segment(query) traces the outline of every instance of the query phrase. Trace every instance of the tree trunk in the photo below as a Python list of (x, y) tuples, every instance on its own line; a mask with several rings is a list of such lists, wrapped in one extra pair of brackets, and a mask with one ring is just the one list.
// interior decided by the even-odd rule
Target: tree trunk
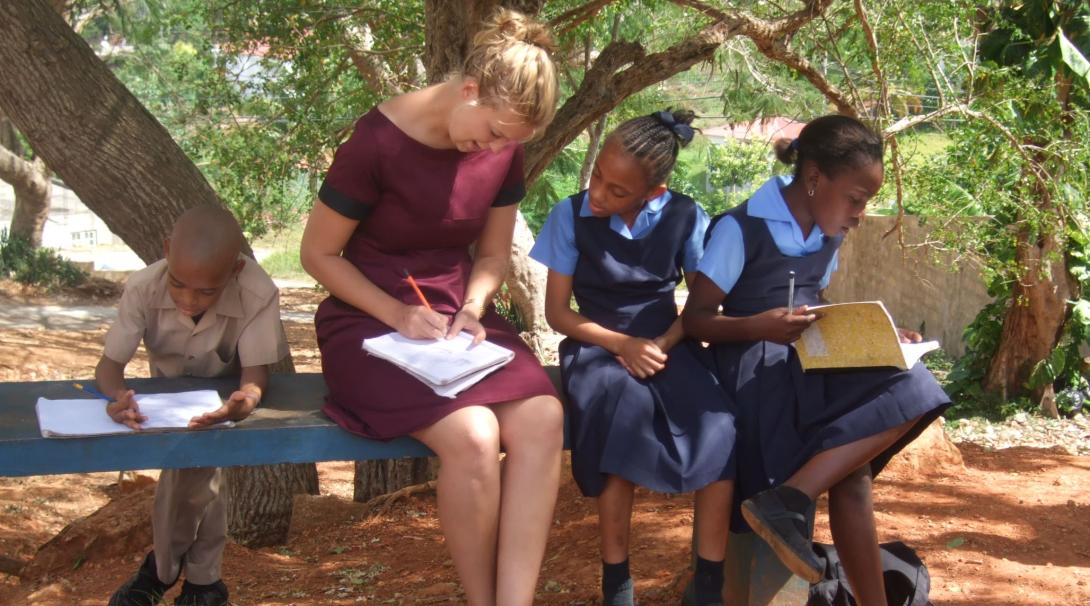
[(264, 466), (238, 466), (224, 469), (224, 496), (226, 501), (229, 535), (238, 544), (253, 548), (282, 544), (286, 541), (290, 524), (294, 495), (309, 492), (300, 485), (298, 466), (290, 464)]
[(378, 461), (357, 461), (355, 467), (353, 501), (364, 503), (373, 498), (387, 494), (399, 488), (423, 483), (435, 478), (438, 464), (436, 458), (413, 458)]
[[(82, 201), (147, 264), (161, 257), (163, 239), (168, 235), (176, 217), (189, 208), (202, 204), (223, 205), (214, 190), (165, 130), (66, 23), (44, 0), (15, 0), (0, 3), (0, 108), (20, 130), (38, 155), (69, 185)], [(314, 464), (298, 466), (276, 466), (233, 469), (227, 473), (228, 518), (231, 535), (244, 544), (271, 544), (286, 538), (293, 494), (300, 490), (317, 491)]]
[[(235, 542), (250, 547), (260, 547), (285, 543), (290, 525), (294, 496), (298, 494), (319, 495), (319, 485), (316, 465), (312, 463), (298, 464), (282, 464), (266, 466), (238, 466), (224, 469), (224, 486), (228, 523), (228, 533)], [(291, 374), (296, 371), (289, 355), (269, 369), (271, 374)]]
[[(1067, 301), (1073, 296), (1074, 284), (1063, 262), (1063, 249), (1053, 229), (1032, 241), (1027, 229), (1022, 230), (1016, 252), (1016, 266), (1021, 268), (1022, 274), (1014, 286), (1010, 304), (1004, 318), (1000, 343), (986, 375), (984, 383), (985, 390), (1005, 399), (1024, 393), (1024, 385), (1036, 363), (1047, 358), (1057, 343), (1067, 316)], [(1042, 401), (1047, 400), (1048, 390), (1040, 389), (1034, 396)]]
[(22, 132), (37, 155), (71, 187), (75, 194), (148, 264), (161, 256), (163, 236), (168, 234), (175, 218), (188, 208), (200, 204), (221, 204), (215, 192), (162, 126), (123, 85), (54, 9), (42, 0), (17, 0), (0, 3), (0, 104), (0, 108)]
[(10, 226), (10, 234), (24, 239), (34, 248), (41, 246), (42, 234), (49, 209), (52, 186), (49, 170), (41, 159), (25, 160), (5, 147), (0, 147), (0, 179), (10, 184), (15, 192), (14, 211)]

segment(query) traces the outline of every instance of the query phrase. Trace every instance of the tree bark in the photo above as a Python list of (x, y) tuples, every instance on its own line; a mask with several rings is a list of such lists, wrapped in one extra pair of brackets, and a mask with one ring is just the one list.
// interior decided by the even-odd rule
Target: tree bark
[(357, 461), (355, 469), (353, 501), (365, 503), (376, 497), (388, 494), (399, 488), (423, 483), (435, 478), (437, 467), (437, 458), (414, 458), (379, 461)]
[(49, 211), (52, 186), (49, 170), (41, 159), (25, 160), (4, 147), (0, 147), (0, 179), (10, 184), (15, 193), (14, 208), (9, 235), (25, 239), (33, 249), (41, 246), (43, 230)]
[(36, 154), (71, 187), (75, 194), (148, 264), (161, 256), (163, 235), (168, 234), (175, 218), (188, 208), (200, 204), (222, 204), (200, 172), (161, 126), (51, 6), (42, 0), (18, 0), (0, 3), (0, 104), (0, 108), (27, 139)]
[[(1024, 392), (1024, 385), (1036, 363), (1048, 357), (1058, 340), (1067, 316), (1067, 301), (1073, 296), (1074, 284), (1063, 262), (1063, 248), (1054, 233), (1047, 233), (1033, 240), (1024, 228), (1016, 252), (1016, 264), (1023, 273), (1014, 286), (1010, 305), (1005, 315), (999, 346), (986, 375), (984, 387), (986, 391), (999, 394), (1004, 399)], [(1038, 391), (1037, 398), (1044, 394), (1043, 390)]]
[[(65, 181), (88, 207), (148, 264), (162, 255), (162, 240), (168, 235), (176, 217), (189, 208), (202, 204), (223, 205), (196, 166), (189, 160), (160, 123), (146, 110), (51, 6), (42, 0), (17, 0), (0, 3), (0, 110), (18, 127), (38, 155)], [(233, 469), (227, 472), (228, 515), (231, 535), (244, 544), (271, 544), (286, 538), (293, 494), (300, 490), (316, 491), (316, 469), (313, 464)], [(244, 252), (251, 254), (248, 243)]]
[[(319, 495), (318, 474), (314, 463), (298, 464), (282, 464), (266, 466), (238, 466), (224, 469), (224, 484), (229, 534), (236, 543), (250, 547), (259, 547), (282, 544), (286, 541), (290, 525), (294, 496), (298, 494)], [(271, 374), (293, 374), (295, 370), (290, 354), (269, 369)]]

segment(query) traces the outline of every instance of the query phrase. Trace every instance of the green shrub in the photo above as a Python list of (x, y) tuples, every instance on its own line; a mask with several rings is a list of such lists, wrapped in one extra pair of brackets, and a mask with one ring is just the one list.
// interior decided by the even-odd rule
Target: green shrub
[(52, 248), (33, 248), (25, 238), (9, 235), (6, 229), (0, 232), (0, 276), (13, 279), (22, 284), (38, 286), (51, 290), (82, 285), (88, 278), (88, 274), (70, 261), (58, 255)]

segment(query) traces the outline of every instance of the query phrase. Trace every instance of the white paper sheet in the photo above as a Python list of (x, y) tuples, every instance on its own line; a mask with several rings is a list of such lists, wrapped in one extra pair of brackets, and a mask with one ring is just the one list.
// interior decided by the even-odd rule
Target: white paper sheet
[(362, 347), (371, 354), (391, 362), (433, 387), (450, 386), (474, 378), (464, 389), (484, 376), (493, 369), (509, 362), (515, 356), (513, 351), (486, 341), (472, 346), (472, 336), (464, 332), (449, 340), (420, 340), (408, 339), (395, 332), (362, 341)]
[[(42, 437), (70, 437), (130, 433), (135, 431), (127, 426), (113, 421), (106, 412), (106, 401), (101, 399), (86, 399), (54, 400), (39, 398), (36, 407)], [(144, 431), (185, 430), (193, 417), (217, 410), (224, 404), (215, 390), (198, 390), (178, 393), (140, 394), (135, 395), (141, 413), (149, 418), (141, 426)], [(218, 427), (231, 426), (231, 421), (216, 426)]]

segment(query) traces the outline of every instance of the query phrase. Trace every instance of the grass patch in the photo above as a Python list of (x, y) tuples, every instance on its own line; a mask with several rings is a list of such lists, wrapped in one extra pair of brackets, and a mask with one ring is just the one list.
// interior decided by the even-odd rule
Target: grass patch
[(304, 227), (303, 222), (285, 229), (265, 235), (251, 243), (254, 249), (268, 251), (258, 262), (272, 278), (296, 280), (307, 280), (311, 279), (302, 267), (299, 256), (299, 249)]
[(270, 254), (263, 259), (260, 264), (270, 276), (274, 278), (303, 280), (309, 279), (309, 275), (305, 272), (300, 262), (299, 251), (297, 247), (287, 250), (278, 250)]

